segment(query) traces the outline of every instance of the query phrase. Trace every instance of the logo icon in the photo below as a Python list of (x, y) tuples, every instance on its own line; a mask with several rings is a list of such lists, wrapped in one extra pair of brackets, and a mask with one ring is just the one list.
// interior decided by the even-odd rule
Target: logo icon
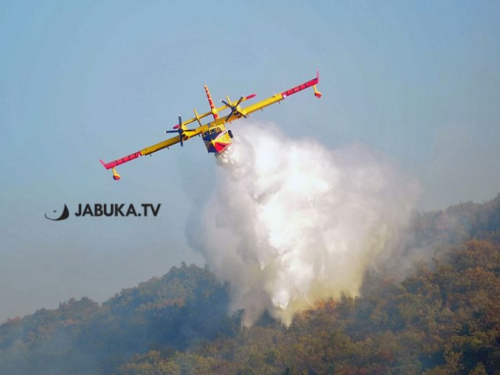
[[(67, 219), (69, 216), (69, 211), (67, 206), (65, 203), (62, 213), (59, 218), (55, 218), (55, 219), (48, 217), (45, 213), (45, 218), (46, 218), (53, 221), (59, 221)], [(58, 210), (54, 210), (53, 213), (56, 213), (57, 211)]]

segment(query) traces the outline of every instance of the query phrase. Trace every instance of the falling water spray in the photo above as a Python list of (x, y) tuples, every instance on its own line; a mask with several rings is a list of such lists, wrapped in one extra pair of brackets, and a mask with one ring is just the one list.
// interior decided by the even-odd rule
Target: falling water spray
[(265, 310), (288, 326), (295, 314), (311, 307), (317, 300), (358, 295), (365, 271), (370, 267), (375, 267), (389, 257), (400, 243), (418, 192), (413, 183), (402, 178), (393, 164), (384, 156), (359, 144), (335, 150), (331, 150), (312, 140), (289, 140), (272, 124), (247, 125), (240, 129), (233, 145), (223, 154), (217, 157), (217, 179), (215, 191), (206, 204), (201, 217), (201, 237), (192, 242), (203, 253), (210, 268), (221, 279), (231, 283), (231, 305), (233, 310), (244, 309), (244, 325), (251, 326)]

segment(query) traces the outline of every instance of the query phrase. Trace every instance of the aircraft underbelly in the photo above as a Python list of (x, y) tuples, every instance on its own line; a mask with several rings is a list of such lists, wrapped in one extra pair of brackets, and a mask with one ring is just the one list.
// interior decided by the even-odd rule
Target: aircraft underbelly
[(231, 138), (227, 131), (217, 134), (211, 134), (203, 138), (206, 148), (209, 153), (220, 153), (226, 150), (232, 142)]

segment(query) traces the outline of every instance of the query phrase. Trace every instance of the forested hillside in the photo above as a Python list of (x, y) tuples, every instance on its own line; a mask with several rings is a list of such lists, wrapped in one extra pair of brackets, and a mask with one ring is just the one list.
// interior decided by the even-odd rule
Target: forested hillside
[(412, 243), (400, 254), (411, 257), (421, 250), (434, 257), (423, 258), (409, 269), (404, 279), (381, 270), (367, 273), (361, 296), (354, 298), (345, 297), (339, 301), (322, 301), (313, 308), (297, 316), (288, 328), (266, 315), (252, 328), (240, 328), (241, 311), (228, 317), (228, 293), (230, 286), (219, 283), (208, 269), (183, 264), (170, 270), (165, 276), (142, 283), (136, 288), (126, 289), (101, 305), (87, 298), (71, 300), (54, 310), (41, 309), (29, 316), (9, 320), (0, 326), (0, 374), (84, 374), (88, 373), (145, 374), (197, 373), (240, 374), (421, 374), (500, 374), (500, 200), (500, 196), (484, 204), (464, 203), (439, 212), (419, 213), (414, 215)]

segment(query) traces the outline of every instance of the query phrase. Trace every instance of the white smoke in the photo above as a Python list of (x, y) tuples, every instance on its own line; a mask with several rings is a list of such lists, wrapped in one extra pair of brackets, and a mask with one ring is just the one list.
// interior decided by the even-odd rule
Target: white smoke
[(417, 192), (413, 185), (399, 179), (394, 167), (381, 156), (359, 144), (336, 150), (330, 150), (316, 142), (308, 140), (297, 141), (288, 139), (270, 124), (260, 125), (244, 125), (228, 151), (217, 158), (216, 187), (202, 214), (201, 238), (196, 245), (203, 253), (210, 268), (220, 278), (231, 282), (232, 310), (245, 309), (244, 324), (249, 327), (266, 310), (286, 324), (290, 324), (294, 314), (310, 307), (319, 299), (338, 298), (343, 294), (352, 296), (358, 294), (364, 273), (368, 267), (374, 267), (389, 257), (400, 240), (416, 198)]

